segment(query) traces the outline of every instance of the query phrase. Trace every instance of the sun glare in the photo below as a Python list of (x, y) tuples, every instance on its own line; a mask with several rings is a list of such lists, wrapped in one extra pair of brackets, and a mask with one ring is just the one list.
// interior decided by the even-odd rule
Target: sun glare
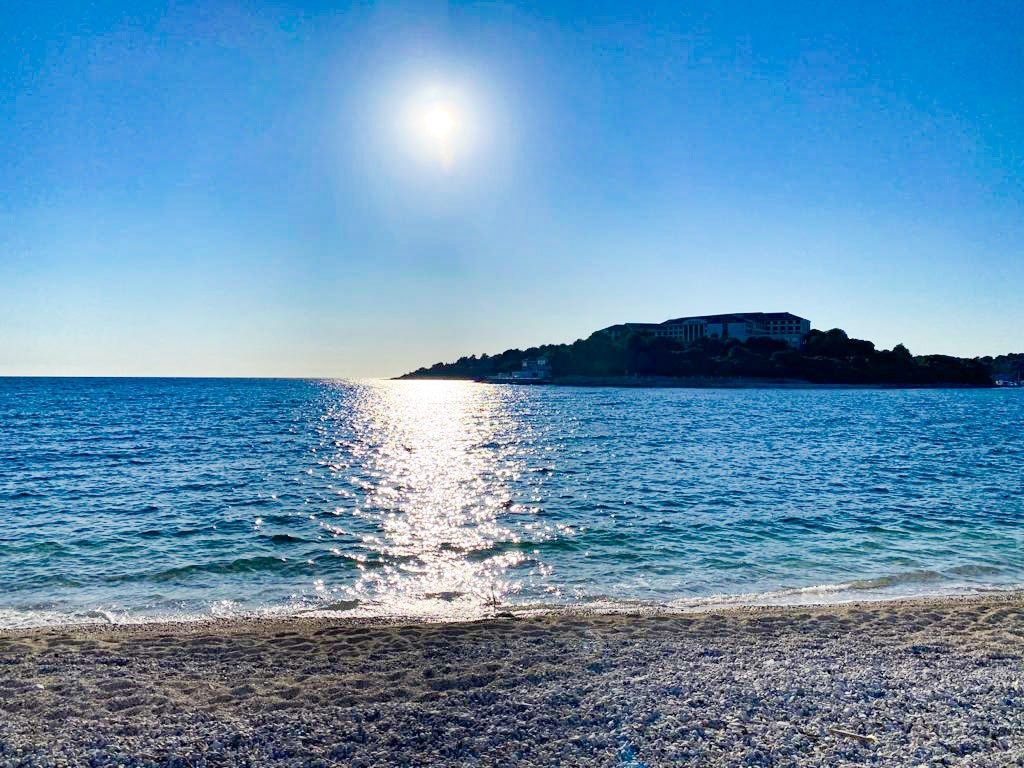
[(473, 115), (470, 110), (464, 93), (454, 87), (443, 87), (435, 85), (413, 95), (406, 107), (405, 124), (408, 139), (423, 161), (447, 171), (452, 170), (455, 164), (470, 153), (475, 133)]
[(434, 101), (423, 106), (420, 118), (420, 130), (425, 140), (427, 152), (435, 161), (439, 161), (442, 168), (446, 171), (450, 171), (454, 163), (459, 143), (459, 123), (455, 109), (448, 103), (441, 101)]
[(452, 138), (457, 128), (457, 120), (453, 110), (449, 105), (438, 103), (428, 107), (423, 116), (423, 127), (431, 138), (439, 142), (447, 142)]

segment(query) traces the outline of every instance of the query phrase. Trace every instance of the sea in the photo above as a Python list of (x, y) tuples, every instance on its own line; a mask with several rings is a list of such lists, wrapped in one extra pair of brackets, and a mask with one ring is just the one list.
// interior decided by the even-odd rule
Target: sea
[(697, 609), (725, 604), (820, 603), (1016, 589), (1024, 583), (1024, 390), (916, 389), (650, 389), (496, 385), (451, 381), (0, 378), (0, 627), (309, 614), (449, 620), (558, 605), (602, 609)]

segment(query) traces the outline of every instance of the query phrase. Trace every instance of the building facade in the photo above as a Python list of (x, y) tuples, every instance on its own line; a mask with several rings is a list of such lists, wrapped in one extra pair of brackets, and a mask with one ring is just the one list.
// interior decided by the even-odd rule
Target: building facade
[(703, 338), (734, 339), (744, 342), (751, 338), (764, 337), (779, 340), (798, 348), (811, 327), (810, 321), (787, 312), (766, 313), (755, 312), (684, 317), (668, 320), (662, 323), (628, 323), (603, 329), (616, 336), (628, 332), (644, 332), (686, 343)]

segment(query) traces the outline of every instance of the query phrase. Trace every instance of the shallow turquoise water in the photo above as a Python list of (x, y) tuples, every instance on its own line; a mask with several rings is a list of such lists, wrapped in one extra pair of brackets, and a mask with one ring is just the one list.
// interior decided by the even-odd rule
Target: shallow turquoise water
[(1011, 588), (1024, 582), (1024, 392), (999, 390), (664, 390), (494, 386), (455, 382), (347, 382), (272, 380), (71, 379), (0, 379), (0, 625), (292, 612), (324, 608), (349, 614), (467, 616), (507, 604), (625, 602), (820, 601)]

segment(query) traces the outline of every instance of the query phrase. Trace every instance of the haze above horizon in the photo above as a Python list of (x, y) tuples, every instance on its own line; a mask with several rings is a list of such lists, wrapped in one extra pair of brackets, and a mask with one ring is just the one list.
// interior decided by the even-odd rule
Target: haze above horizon
[(1024, 17), (1018, 3), (940, 4), (912, 2), (826, 8), (820, 4), (610, 3), (363, 3), (346, 7), (314, 2), (76, 2), (0, 9), (0, 331), (0, 375), (388, 376), (464, 355), (573, 340), (615, 323), (738, 311), (788, 311), (885, 346), (965, 356), (1019, 352), (1024, 272)]

